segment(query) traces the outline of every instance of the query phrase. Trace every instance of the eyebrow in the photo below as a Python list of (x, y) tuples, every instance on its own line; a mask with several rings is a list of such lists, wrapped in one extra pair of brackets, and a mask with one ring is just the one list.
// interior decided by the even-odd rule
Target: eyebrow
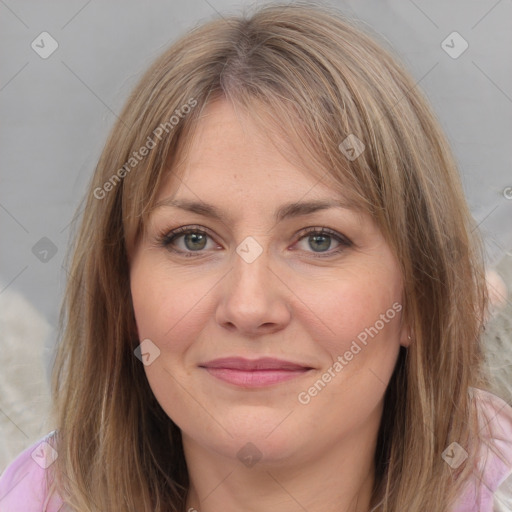
[[(330, 200), (315, 200), (304, 202), (292, 202), (281, 205), (276, 211), (274, 217), (277, 222), (281, 221), (286, 218), (290, 218), (307, 215), (317, 211), (335, 208), (350, 210), (356, 209), (346, 202), (340, 200), (336, 201)], [(175, 199), (169, 198), (161, 201), (156, 204), (153, 209), (156, 209), (163, 206), (180, 208), (190, 212), (209, 217), (221, 221), (223, 220), (223, 216), (220, 210), (216, 207), (207, 203), (183, 199)]]

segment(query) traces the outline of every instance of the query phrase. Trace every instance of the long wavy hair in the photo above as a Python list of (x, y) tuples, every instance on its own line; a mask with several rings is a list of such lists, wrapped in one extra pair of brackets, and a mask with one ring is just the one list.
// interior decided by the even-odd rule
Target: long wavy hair
[[(446, 512), (476, 467), (477, 417), (470, 388), (490, 388), (483, 367), (482, 333), (488, 308), (482, 241), (466, 202), (455, 161), (438, 121), (416, 84), (380, 38), (356, 20), (348, 20), (334, 8), (298, 3), (289, 5), (269, 4), (243, 15), (211, 20), (193, 28), (162, 54), (145, 73), (127, 101), (108, 138), (81, 206), (84, 216), (77, 216), (68, 262), (69, 277), (61, 310), (59, 340), (52, 382), (58, 458), (52, 466), (52, 490), (58, 491), (70, 511), (184, 512), (189, 483), (180, 430), (157, 403), (134, 349), (139, 345), (130, 290), (128, 255), (139, 239), (161, 184), (172, 170), (178, 146), (185, 156), (204, 108), (213, 101), (224, 98), (246, 112), (271, 134), (281, 150), (292, 147), (291, 157), (300, 159), (320, 179), (325, 179), (375, 220), (399, 263), (403, 279), (403, 317), (414, 337), (409, 348), (402, 347), (386, 393), (375, 459), (375, 484), (371, 502), (372, 510), (382, 512)], [(468, 458), (455, 470), (442, 460), (443, 452), (454, 440), (467, 450)], [(347, 150), (346, 141), (361, 141), (365, 148), (358, 158)]]

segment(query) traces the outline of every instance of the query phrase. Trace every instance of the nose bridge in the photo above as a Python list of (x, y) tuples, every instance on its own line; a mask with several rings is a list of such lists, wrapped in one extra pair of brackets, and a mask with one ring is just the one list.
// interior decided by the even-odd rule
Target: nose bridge
[(217, 311), (217, 321), (225, 326), (236, 327), (240, 330), (252, 334), (262, 328), (266, 329), (282, 327), (289, 319), (289, 309), (279, 280), (272, 270), (271, 251), (267, 250), (268, 237), (259, 237), (259, 241), (249, 235), (237, 246), (233, 261), (233, 268), (224, 286), (222, 295)]
[(231, 292), (236, 294), (240, 300), (246, 301), (249, 296), (253, 305), (264, 298), (268, 300), (271, 291), (269, 281), (272, 274), (270, 268), (269, 251), (266, 245), (269, 241), (260, 236), (258, 240), (251, 236), (247, 236), (236, 248), (236, 253), (234, 256), (234, 266), (231, 287)]

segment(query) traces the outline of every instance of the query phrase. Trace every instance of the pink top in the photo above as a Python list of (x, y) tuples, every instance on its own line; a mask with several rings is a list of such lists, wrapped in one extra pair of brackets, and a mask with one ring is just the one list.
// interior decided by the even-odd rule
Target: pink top
[[(492, 393), (471, 387), (470, 392), (476, 394), (477, 401), (483, 414), (479, 415), (480, 426), (487, 440), (502, 453), (506, 460), (502, 461), (495, 452), (483, 444), (480, 449), (479, 466), (480, 470), (485, 468), (483, 480), (475, 476), (466, 486), (455, 507), (449, 512), (493, 512), (493, 495), (498, 487), (512, 474), (512, 408), (503, 400)], [(58, 512), (64, 502), (58, 497), (53, 496), (49, 503), (45, 475), (46, 469), (54, 462), (58, 455), (55, 449), (54, 431), (24, 450), (5, 470), (0, 477), (0, 512)], [(444, 453), (444, 460), (453, 467), (463, 463), (465, 451), (458, 445), (452, 444)], [(478, 486), (481, 494), (478, 502), (475, 492)]]
[[(455, 506), (450, 512), (493, 512), (493, 496), (500, 485), (512, 475), (512, 408), (504, 400), (489, 392), (475, 388), (470, 388), (470, 392), (475, 396), (480, 412), (478, 419), (480, 428), (479, 435), (485, 439), (491, 446), (481, 443), (479, 450), (478, 465), (478, 471), (473, 473), (472, 477), (463, 490), (461, 495)], [(512, 497), (509, 490), (507, 494), (497, 497), (497, 505), (501, 505), (500, 510), (509, 510), (512, 503)], [(506, 498), (507, 508), (502, 508), (505, 504), (502, 498)], [(500, 456), (495, 452), (499, 452)]]

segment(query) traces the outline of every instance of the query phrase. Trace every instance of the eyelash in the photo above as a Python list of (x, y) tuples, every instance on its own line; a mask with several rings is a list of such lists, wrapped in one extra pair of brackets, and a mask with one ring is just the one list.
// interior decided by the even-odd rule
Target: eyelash
[[(194, 233), (204, 235), (212, 238), (208, 232), (199, 226), (184, 226), (173, 230), (161, 232), (157, 236), (157, 242), (158, 246), (171, 250), (175, 253), (188, 257), (200, 257), (202, 251), (182, 251), (171, 247), (171, 244), (178, 238), (183, 235)], [(351, 247), (353, 244), (349, 239), (328, 228), (308, 227), (299, 232), (298, 242), (309, 235), (327, 235), (341, 244), (336, 250), (325, 253), (313, 253), (315, 257), (320, 258), (333, 256), (338, 254), (347, 248)]]

